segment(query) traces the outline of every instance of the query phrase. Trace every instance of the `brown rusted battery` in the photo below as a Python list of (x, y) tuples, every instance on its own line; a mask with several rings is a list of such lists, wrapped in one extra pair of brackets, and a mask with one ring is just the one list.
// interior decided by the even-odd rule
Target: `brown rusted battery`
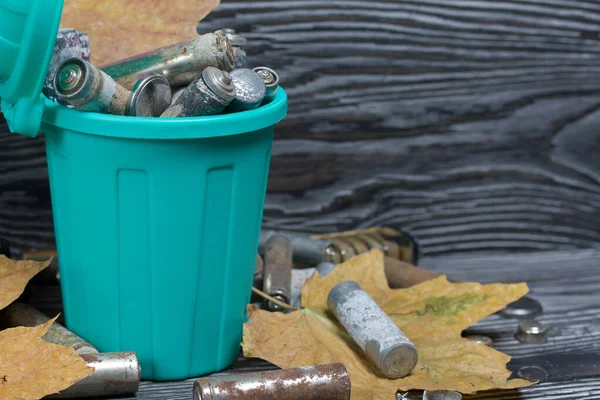
[(394, 289), (399, 288), (407, 288), (439, 277), (440, 275), (427, 269), (421, 267), (417, 267), (402, 261), (389, 257), (385, 257), (384, 265), (386, 277), (388, 281), (389, 286)]
[[(263, 291), (272, 297), (285, 303), (289, 304), (291, 297), (291, 278), (293, 263), (292, 245), (289, 239), (282, 235), (274, 235), (265, 243), (264, 262), (264, 274)], [(272, 311), (283, 311), (283, 307), (266, 300), (265, 307)]]
[(63, 100), (79, 110), (83, 111), (94, 112), (117, 115), (126, 115), (128, 111), (129, 105), (131, 98), (131, 92), (117, 83), (109, 76), (83, 59), (73, 58), (64, 62), (57, 71), (55, 78), (55, 85), (58, 96)]
[(267, 399), (288, 400), (349, 400), (351, 392), (351, 382), (347, 371), (343, 364), (330, 364), (248, 374), (231, 376), (222, 378), (205, 378), (197, 380), (194, 384), (193, 395), (194, 400), (263, 400)]
[[(49, 321), (49, 317), (29, 305), (18, 303), (14, 303), (2, 311), (6, 327), (16, 327), (20, 326), (33, 327), (41, 325)], [(42, 337), (45, 341), (73, 348), (78, 355), (99, 353), (96, 348), (83, 339), (56, 322), (54, 322), (50, 327), (47, 333)]]

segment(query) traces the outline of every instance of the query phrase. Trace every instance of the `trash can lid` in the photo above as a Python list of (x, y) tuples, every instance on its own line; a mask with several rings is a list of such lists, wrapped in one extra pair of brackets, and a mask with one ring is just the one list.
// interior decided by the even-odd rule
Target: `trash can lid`
[(44, 110), (45, 98), (41, 93), (52, 56), (60, 23), (64, 0), (0, 0), (0, 96), (2, 100), (1, 107), (11, 132), (33, 137), (37, 135), (40, 127)]

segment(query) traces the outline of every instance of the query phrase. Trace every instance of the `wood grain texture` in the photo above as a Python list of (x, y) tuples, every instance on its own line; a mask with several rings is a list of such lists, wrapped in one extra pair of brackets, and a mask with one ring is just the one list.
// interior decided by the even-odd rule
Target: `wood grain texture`
[[(201, 32), (232, 26), (249, 38), (250, 64), (267, 64), (278, 70), (290, 98), (289, 116), (277, 129), (264, 223), (269, 227), (318, 232), (382, 224), (408, 229), (421, 240), (424, 254), (462, 252), (596, 248), (600, 246), (600, 141), (597, 127), (600, 120), (600, 4), (588, 1), (553, 2), (546, 0), (493, 1), (479, 0), (335, 1), (270, 1), (225, 1), (200, 26)], [(50, 208), (42, 138), (33, 140), (9, 135), (4, 125), (0, 129), (0, 233), (23, 245), (42, 245), (52, 243)]]
[[(544, 314), (537, 319), (551, 327), (548, 343), (540, 345), (521, 344), (514, 337), (519, 321), (503, 318), (498, 315), (489, 316), (466, 331), (470, 334), (482, 334), (493, 338), (495, 348), (513, 357), (508, 368), (516, 374), (523, 367), (536, 367), (545, 370), (547, 382), (528, 388), (506, 391), (482, 392), (472, 399), (548, 399), (550, 395), (563, 399), (587, 399), (600, 398), (600, 363), (600, 293), (597, 289), (600, 282), (598, 271), (599, 250), (564, 251), (524, 253), (488, 256), (469, 255), (424, 257), (422, 265), (441, 273), (446, 273), (453, 279), (465, 281), (496, 282), (527, 282), (531, 290), (529, 295), (539, 301), (544, 306)], [(144, 382), (136, 398), (146, 400), (157, 399), (190, 399), (192, 380), (183, 382), (161, 383)], [(58, 286), (36, 286), (33, 291), (32, 303), (39, 309), (53, 316), (61, 311), (60, 291)], [(234, 367), (215, 376), (266, 370), (276, 368), (265, 361), (240, 357)]]

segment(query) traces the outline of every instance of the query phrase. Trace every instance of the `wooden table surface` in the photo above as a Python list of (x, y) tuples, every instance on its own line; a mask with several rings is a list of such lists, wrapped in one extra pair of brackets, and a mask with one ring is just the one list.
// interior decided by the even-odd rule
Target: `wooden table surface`
[[(483, 399), (600, 399), (599, 347), (600, 165), (600, 2), (588, 0), (379, 0), (364, 2), (349, 0), (248, 1), (227, 0), (200, 25), (204, 32), (231, 26), (248, 38), (249, 63), (269, 65), (279, 72), (290, 99), (288, 117), (277, 127), (264, 220), (264, 227), (324, 232), (379, 225), (407, 229), (421, 241), (424, 265), (459, 279), (485, 282), (526, 280), (546, 310), (540, 320), (553, 326), (550, 342), (544, 345), (522, 345), (512, 338), (518, 324), (492, 315), (473, 329), (493, 336), (499, 349), (515, 357), (510, 367), (539, 366), (547, 372), (548, 381), (528, 389), (479, 396)], [(54, 246), (54, 238), (43, 136), (32, 139), (11, 135), (0, 122), (0, 234), (22, 248)], [(143, 383), (138, 399), (191, 399), (191, 381), (176, 383)], [(54, 294), (39, 291), (41, 306), (57, 310), (60, 304)], [(235, 369), (269, 368), (262, 362), (242, 361)]]

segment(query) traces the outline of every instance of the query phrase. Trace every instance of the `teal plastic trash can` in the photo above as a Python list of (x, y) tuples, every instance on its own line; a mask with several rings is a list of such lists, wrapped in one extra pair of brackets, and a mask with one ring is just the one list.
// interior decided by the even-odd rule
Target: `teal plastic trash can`
[(101, 352), (136, 351), (145, 379), (167, 380), (188, 378), (224, 369), (235, 361), (239, 351), (246, 306), (250, 297), (267, 181), (274, 127), (287, 113), (286, 93), (281, 89), (274, 101), (255, 110), (211, 117), (168, 119), (124, 117), (75, 111), (49, 101), (40, 94), (54, 45), (62, 10), (62, 0), (0, 0), (0, 93), (2, 108), (12, 132), (33, 136), (39, 131), (45, 132), (55, 228), (60, 264), (61, 282), (67, 327), (94, 344)]

